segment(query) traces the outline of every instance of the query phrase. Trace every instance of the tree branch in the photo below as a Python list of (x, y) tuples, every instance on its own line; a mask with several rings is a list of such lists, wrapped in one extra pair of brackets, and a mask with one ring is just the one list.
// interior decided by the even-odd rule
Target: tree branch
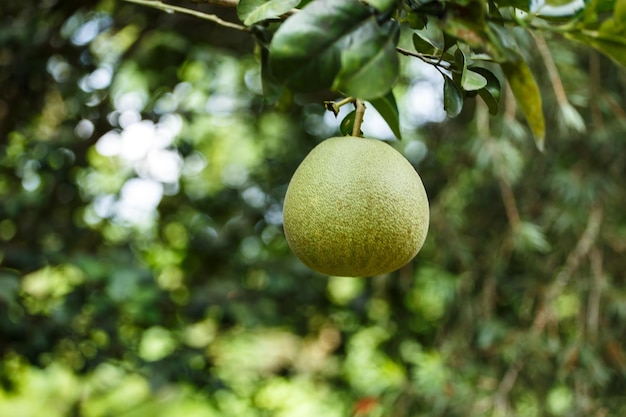
[(400, 47), (396, 47), (396, 51), (403, 55), (417, 58), (428, 64), (448, 70), (451, 69), (444, 65), (440, 57), (433, 55), (428, 55), (422, 54), (405, 49)]
[(548, 46), (544, 38), (540, 36), (533, 34), (533, 37), (537, 46), (539, 53), (542, 57), (550, 78), (557, 101), (561, 105), (569, 105), (569, 101), (567, 97), (566, 93), (557, 68)]
[(539, 52), (542, 57), (550, 79), (561, 114), (562, 120), (565, 125), (574, 129), (579, 132), (584, 132), (586, 128), (584, 121), (580, 115), (570, 103), (567, 95), (557, 67), (549, 48), (544, 38), (536, 34), (532, 34)]
[(590, 212), (586, 227), (573, 251), (569, 254), (564, 267), (557, 275), (555, 280), (547, 291), (542, 304), (533, 324), (533, 328), (536, 333), (540, 333), (545, 327), (548, 322), (549, 315), (548, 312), (553, 301), (563, 290), (580, 264), (581, 260), (588, 255), (599, 233), (603, 215), (603, 210), (601, 206), (594, 206)]
[(514, 386), (518, 376), (523, 366), (519, 360), (511, 364), (500, 382), (493, 401), (495, 410), (501, 415), (507, 415), (508, 405), (507, 397), (509, 393)]
[[(124, 0), (128, 2), (145, 6), (150, 7), (170, 13), (176, 12), (189, 15), (213, 22), (221, 26), (242, 31), (249, 31), (248, 27), (234, 23), (226, 21), (213, 14), (210, 14), (195, 10), (173, 5), (167, 4), (159, 0)], [(221, 1), (223, 0), (215, 1), (211, 0), (212, 3), (223, 5), (232, 5), (232, 1)]]

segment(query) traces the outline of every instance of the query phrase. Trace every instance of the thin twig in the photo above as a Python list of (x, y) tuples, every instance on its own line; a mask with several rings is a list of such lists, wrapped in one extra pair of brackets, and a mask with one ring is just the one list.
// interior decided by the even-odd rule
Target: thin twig
[(164, 3), (159, 0), (124, 0), (131, 3), (154, 8), (169, 13), (176, 12), (189, 15), (213, 22), (225, 27), (242, 31), (250, 31), (247, 27), (241, 25), (226, 21), (213, 14), (209, 14), (199, 11)]
[(556, 98), (564, 125), (579, 132), (584, 132), (586, 129), (585, 122), (569, 101), (564, 86), (554, 59), (544, 38), (539, 35), (533, 33), (533, 37), (539, 52), (542, 57), (548, 73)]
[(560, 105), (568, 105), (570, 104), (564, 87), (554, 60), (545, 39), (539, 35), (533, 34), (533, 37), (537, 46), (539, 53), (543, 59), (545, 65), (554, 90), (557, 101)]
[(514, 122), (516, 118), (517, 108), (517, 102), (511, 89), (507, 82), (505, 90), (506, 91), (505, 95), (505, 99), (503, 116), (505, 124), (508, 124)]
[(515, 232), (518, 230), (521, 224), (521, 220), (517, 206), (515, 196), (513, 192), (512, 188), (508, 182), (504, 179), (502, 175), (498, 175), (498, 183), (500, 190), (507, 217), (510, 224), (512, 230)]
[(417, 58), (428, 64), (433, 65), (436, 67), (440, 67), (444, 69), (448, 70), (451, 69), (443, 64), (440, 57), (433, 55), (428, 55), (422, 54), (405, 49), (400, 47), (396, 47), (396, 51), (403, 55)]
[[(239, 0), (190, 0), (196, 3), (202, 4), (206, 4), (225, 7), (231, 7), (235, 8), (239, 5)], [(298, 8), (293, 8), (280, 17), (285, 18), (296, 13), (300, 11)]]

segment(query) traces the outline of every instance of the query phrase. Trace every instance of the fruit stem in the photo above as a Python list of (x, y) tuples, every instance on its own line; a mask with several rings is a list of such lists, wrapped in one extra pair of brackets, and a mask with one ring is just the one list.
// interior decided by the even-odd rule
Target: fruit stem
[(355, 104), (356, 109), (355, 112), (355, 116), (353, 128), (352, 132), (352, 136), (356, 137), (361, 136), (360, 131), (361, 133), (361, 126), (363, 121), (365, 109), (366, 107), (363, 100), (359, 99), (356, 99)]

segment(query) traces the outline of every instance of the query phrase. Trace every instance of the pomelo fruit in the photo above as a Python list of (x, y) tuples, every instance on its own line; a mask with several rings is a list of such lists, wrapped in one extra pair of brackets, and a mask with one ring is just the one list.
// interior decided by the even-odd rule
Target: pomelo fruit
[(307, 155), (295, 172), (290, 182), (285, 196), (283, 214), (285, 236), (292, 251), (307, 267), (324, 274), (338, 276), (373, 276), (387, 273), (400, 268), (413, 259), (421, 248), (426, 238), (429, 222), (429, 204), (422, 181), (412, 165), (397, 151), (389, 145), (378, 140), (347, 136), (331, 138), (323, 141)]

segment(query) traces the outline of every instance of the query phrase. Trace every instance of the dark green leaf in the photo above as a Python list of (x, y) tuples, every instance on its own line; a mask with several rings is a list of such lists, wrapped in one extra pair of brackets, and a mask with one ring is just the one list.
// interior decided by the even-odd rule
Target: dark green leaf
[(400, 123), (398, 107), (394, 95), (392, 91), (389, 91), (386, 95), (372, 100), (370, 102), (373, 106), (381, 115), (397, 138), (401, 139)]
[(542, 98), (538, 86), (532, 73), (525, 61), (521, 59), (515, 62), (509, 62), (500, 64), (518, 104), (528, 123), (534, 137), (537, 146), (539, 150), (544, 150), (545, 128), (545, 123), (542, 106)]
[(443, 50), (444, 52), (446, 51), (455, 45), (456, 45), (457, 41), (456, 38), (453, 37), (444, 32), (443, 34), (444, 44)]
[(499, 101), (501, 94), (501, 86), (497, 77), (488, 69), (479, 67), (475, 67), (471, 70), (483, 76), (487, 82), (486, 86), (480, 89), (478, 93), (486, 104), (487, 104), (490, 114), (494, 115), (498, 113)]
[(339, 127), (341, 135), (348, 136), (352, 135), (353, 130), (356, 116), (356, 111), (354, 110), (345, 116), (341, 122)]
[(300, 3), (300, 0), (240, 0), (237, 5), (237, 13), (240, 20), (247, 26), (265, 20), (278, 17), (286, 13)]
[(454, 54), (454, 62), (456, 66), (459, 73), (461, 74), (465, 71), (466, 67), (466, 63), (465, 56), (462, 50), (461, 49), (457, 49)]
[(468, 65), (471, 65), (471, 60), (468, 60), (465, 54), (461, 49), (457, 49), (454, 55), (454, 59), (456, 67), (455, 81), (457, 80), (462, 89), (466, 91), (475, 91), (479, 90), (487, 85), (487, 80), (481, 74), (472, 71), (468, 69)]
[(435, 25), (430, 25), (422, 30), (416, 31), (417, 35), (428, 43), (437, 50), (444, 51), (445, 43), (445, 35), (443, 31), (439, 27)]
[(270, 46), (270, 69), (274, 78), (297, 90), (304, 92), (316, 91), (331, 87), (336, 76), (341, 68), (341, 54), (353, 32), (358, 30), (371, 16), (369, 9), (357, 0), (336, 1), (328, 0), (318, 0), (308, 4), (298, 13), (288, 18), (275, 33)]
[(451, 78), (444, 74), (444, 109), (449, 117), (455, 117), (461, 112), (463, 104), (463, 97), (462, 92), (456, 84)]
[(270, 47), (270, 66), (273, 77), (298, 91), (309, 92), (332, 87), (346, 94), (365, 99), (375, 98), (388, 92), (398, 76), (399, 66), (398, 56), (395, 50), (399, 34), (399, 25), (394, 21), (388, 21), (380, 26), (370, 9), (357, 0), (346, 0), (339, 2), (327, 0), (318, 0), (309, 4), (300, 12), (288, 19), (275, 34)]
[(413, 33), (412, 39), (414, 47), (417, 52), (422, 54), (431, 55), (435, 53), (436, 47), (432, 44), (426, 39), (421, 37), (418, 33)]
[(389, 91), (397, 79), (399, 72), (399, 58), (395, 48), (399, 37), (399, 26), (397, 22), (392, 20), (388, 21), (382, 26), (377, 23), (375, 18), (371, 17), (360, 25), (351, 35), (347, 45), (341, 52), (341, 69), (333, 85), (333, 89), (340, 91), (347, 95), (367, 100), (382, 96)]
[(425, 28), (427, 21), (427, 19), (421, 14), (413, 12), (409, 12), (406, 18), (410, 28), (413, 29), (420, 30)]

